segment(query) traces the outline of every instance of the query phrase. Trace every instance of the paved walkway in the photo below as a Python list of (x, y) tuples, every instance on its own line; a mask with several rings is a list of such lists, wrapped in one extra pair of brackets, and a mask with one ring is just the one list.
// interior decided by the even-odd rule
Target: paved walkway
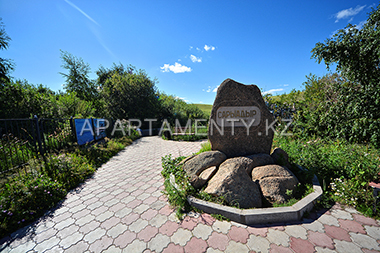
[(191, 213), (180, 223), (161, 192), (163, 188), (163, 179), (161, 175), (161, 157), (167, 154), (187, 156), (200, 149), (200, 142), (180, 142), (164, 141), (157, 137), (145, 137), (136, 141), (100, 168), (92, 178), (74, 192), (70, 193), (61, 206), (39, 221), (18, 231), (11, 236), (0, 240), (0, 252), (167, 252), (304, 252), (380, 252), (380, 222), (363, 216), (351, 208), (343, 209), (337, 205), (329, 210), (314, 212), (300, 223), (282, 224), (267, 224), (249, 227), (233, 222), (219, 221), (206, 214)]

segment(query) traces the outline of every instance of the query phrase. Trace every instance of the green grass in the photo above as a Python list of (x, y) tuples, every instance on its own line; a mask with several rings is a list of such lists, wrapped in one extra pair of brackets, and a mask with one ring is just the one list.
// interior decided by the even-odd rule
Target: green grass
[(208, 115), (212, 114), (211, 113), (212, 107), (212, 105), (206, 104), (193, 104), (196, 106), (200, 109), (205, 113)]

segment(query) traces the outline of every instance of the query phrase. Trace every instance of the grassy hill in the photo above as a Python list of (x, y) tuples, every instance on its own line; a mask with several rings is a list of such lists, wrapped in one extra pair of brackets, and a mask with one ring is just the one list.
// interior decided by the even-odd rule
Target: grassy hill
[(204, 112), (209, 115), (211, 114), (212, 105), (206, 104), (193, 104), (202, 110)]

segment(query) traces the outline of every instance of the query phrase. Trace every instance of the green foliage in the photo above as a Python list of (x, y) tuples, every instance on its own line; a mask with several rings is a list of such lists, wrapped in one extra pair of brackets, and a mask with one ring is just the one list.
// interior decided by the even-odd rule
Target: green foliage
[[(184, 127), (187, 123), (189, 119), (193, 124), (196, 119), (204, 119), (208, 120), (209, 115), (205, 114), (199, 107), (193, 104), (188, 104), (183, 100), (172, 95), (167, 95), (164, 93), (158, 93), (160, 104), (160, 110), (158, 114), (158, 118), (167, 119), (170, 125), (175, 127), (176, 120)], [(202, 122), (199, 122), (200, 126)]]
[(323, 43), (317, 43), (311, 54), (319, 63), (323, 60), (329, 69), (333, 63), (341, 76), (329, 75), (321, 79), (313, 77), (308, 79), (305, 86), (306, 92), (305, 96), (306, 100), (314, 100), (314, 107), (317, 111), (311, 112), (313, 108), (307, 108), (311, 104), (306, 104), (302, 111), (304, 112), (300, 119), (307, 131), (315, 126), (312, 132), (322, 137), (329, 136), (335, 138), (344, 138), (353, 142), (370, 143), (380, 148), (380, 111), (378, 110), (380, 103), (380, 32), (379, 28), (380, 16), (380, 5), (371, 12), (367, 21), (361, 29), (350, 24), (344, 29), (340, 30), (334, 35)]
[(379, 148), (380, 142), (380, 113), (376, 106), (375, 98), (376, 94), (369, 93), (358, 84), (352, 83), (347, 79), (337, 74), (330, 74), (320, 78), (310, 74), (305, 83), (304, 100), (299, 104), (297, 113), (294, 119), (294, 132), (300, 136), (311, 136), (315, 135), (324, 138), (342, 138), (354, 143), (371, 143)]
[(371, 145), (351, 144), (345, 140), (313, 139), (304, 139), (284, 137), (277, 136), (272, 146), (278, 146), (285, 150), (288, 154), (291, 162), (298, 164), (307, 169), (317, 176), (325, 192), (323, 200), (325, 204), (333, 200), (355, 206), (360, 211), (368, 215), (372, 215), (370, 210), (373, 204), (372, 190), (369, 186), (368, 183), (378, 178), (378, 174), (380, 170), (379, 162), (380, 160), (380, 151)]
[[(0, 56), (0, 83), (3, 82), (9, 82), (10, 80), (9, 74), (14, 68), (14, 63), (9, 59), (1, 58)], [(0, 19), (0, 50), (5, 50), (9, 47), (9, 42), (11, 39), (7, 34), (4, 28), (4, 25), (1, 18)]]
[(207, 142), (201, 144), (201, 148), (199, 152), (196, 153), (199, 154), (203, 152), (210, 151), (211, 151), (211, 144), (208, 140)]
[(89, 64), (85, 63), (82, 58), (78, 58), (74, 56), (67, 52), (61, 51), (61, 58), (63, 62), (62, 67), (68, 71), (68, 73), (59, 73), (66, 78), (66, 82), (64, 88), (70, 93), (75, 92), (79, 98), (88, 101), (92, 101), (98, 97), (98, 93), (96, 87), (95, 82), (89, 79), (90, 68)]
[[(156, 97), (156, 92), (155, 81), (149, 78), (145, 71), (141, 70), (137, 70), (131, 67), (130, 71), (121, 71), (121, 73), (116, 71), (108, 70), (109, 74), (105, 77), (101, 73), (100, 79), (104, 80), (101, 85), (102, 93), (105, 103), (105, 108), (109, 116), (118, 119), (137, 119), (154, 118), (157, 112), (158, 106), (158, 100)], [(107, 71), (102, 69), (102, 72)]]
[(76, 187), (92, 174), (101, 164), (107, 161), (113, 156), (133, 141), (132, 137), (126, 136), (122, 138), (109, 140), (107, 138), (104, 143), (80, 148), (71, 153), (65, 153), (58, 155), (51, 155), (47, 157), (42, 161), (32, 158), (29, 163), (23, 170), (19, 170), (17, 174), (10, 175), (6, 178), (1, 178), (0, 183), (1, 190), (0, 193), (0, 238), (31, 222), (37, 218), (43, 215), (46, 210), (55, 206), (58, 202), (62, 200), (68, 191)]

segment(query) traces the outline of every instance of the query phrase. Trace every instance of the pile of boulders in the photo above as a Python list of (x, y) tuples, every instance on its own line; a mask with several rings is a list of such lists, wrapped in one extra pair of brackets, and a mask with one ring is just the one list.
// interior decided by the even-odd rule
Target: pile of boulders
[(279, 148), (276, 148), (271, 155), (261, 153), (252, 155), (229, 158), (221, 151), (208, 151), (195, 156), (190, 157), (181, 162), (183, 168), (190, 180), (190, 182), (195, 188), (200, 189), (207, 185), (203, 191), (218, 197), (223, 196), (228, 204), (246, 208), (262, 207), (264, 197), (269, 203), (283, 203), (288, 199), (287, 190), (293, 190), (299, 182), (295, 176), (287, 167), (289, 164), (286, 152)]
[(292, 190), (298, 185), (298, 180), (289, 169), (288, 156), (284, 150), (278, 148), (271, 151), (276, 122), (266, 105), (259, 88), (255, 85), (245, 85), (227, 78), (219, 87), (211, 112), (208, 131), (208, 138), (210, 142), (212, 151), (202, 153), (196, 156), (189, 157), (182, 162), (184, 170), (187, 174), (192, 185), (196, 188), (200, 189), (206, 186), (204, 191), (215, 196), (222, 196), (231, 205), (237, 205), (241, 208), (247, 208), (262, 207), (264, 198), (271, 203), (277, 202), (282, 203), (287, 199), (287, 190)]

